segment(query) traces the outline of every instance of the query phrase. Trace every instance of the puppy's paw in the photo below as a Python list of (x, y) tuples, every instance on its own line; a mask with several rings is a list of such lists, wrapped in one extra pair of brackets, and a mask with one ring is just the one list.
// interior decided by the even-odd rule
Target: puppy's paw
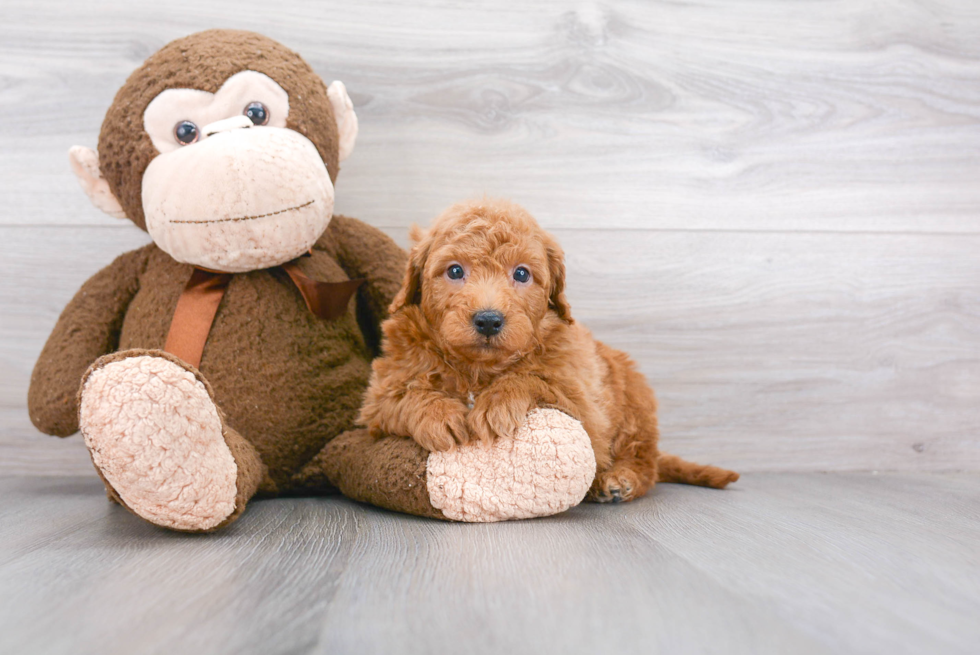
[(486, 390), (475, 399), (474, 405), (467, 417), (467, 426), (472, 437), (490, 445), (498, 437), (513, 437), (519, 428), (525, 421), (533, 403), (530, 399), (511, 392), (499, 390)]
[(620, 468), (615, 470), (602, 472), (597, 475), (587, 497), (593, 502), (610, 503), (628, 502), (642, 496), (645, 492), (638, 475), (634, 471)]
[(412, 438), (425, 449), (431, 451), (445, 451), (453, 449), (457, 444), (464, 444), (469, 441), (470, 435), (467, 426), (466, 415), (467, 409), (461, 402), (447, 398), (437, 398), (420, 410), (411, 434)]

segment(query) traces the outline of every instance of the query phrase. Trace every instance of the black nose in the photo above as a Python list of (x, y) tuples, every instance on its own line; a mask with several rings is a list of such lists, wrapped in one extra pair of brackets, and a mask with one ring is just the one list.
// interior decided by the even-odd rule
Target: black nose
[(495, 311), (482, 311), (476, 313), (473, 317), (473, 323), (478, 333), (487, 337), (491, 337), (499, 333), (504, 324), (504, 316), (501, 312)]

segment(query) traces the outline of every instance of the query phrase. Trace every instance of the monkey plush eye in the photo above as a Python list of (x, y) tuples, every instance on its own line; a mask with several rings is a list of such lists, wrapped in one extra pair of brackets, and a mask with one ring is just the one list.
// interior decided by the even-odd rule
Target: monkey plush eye
[(462, 279), (465, 273), (463, 268), (458, 264), (452, 264), (447, 268), (446, 274), (449, 279), (455, 280)]
[(198, 128), (193, 122), (185, 120), (177, 123), (174, 128), (174, 136), (178, 143), (185, 145), (191, 144), (198, 140), (199, 134)]
[(526, 267), (520, 266), (514, 270), (513, 279), (519, 283), (523, 284), (528, 282), (531, 277), (531, 273)]
[(252, 102), (244, 109), (243, 114), (249, 118), (255, 126), (268, 124), (269, 118), (269, 112), (266, 106), (260, 102)]

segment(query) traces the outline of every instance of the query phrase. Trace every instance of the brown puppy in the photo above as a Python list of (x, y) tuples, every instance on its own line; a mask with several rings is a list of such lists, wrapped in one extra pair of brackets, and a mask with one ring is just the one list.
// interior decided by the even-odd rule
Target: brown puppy
[(564, 294), (565, 276), (562, 249), (523, 208), (505, 201), (486, 200), (455, 205), (438, 217), (425, 235), (416, 232), (405, 281), (390, 309), (392, 316), (384, 324), (384, 356), (373, 362), (373, 375), (360, 418), (374, 433), (411, 437), (428, 450), (446, 450), (475, 438), (490, 443), (497, 436), (511, 436), (535, 407), (556, 408), (581, 421), (591, 439), (597, 463), (597, 474), (588, 498), (600, 502), (628, 501), (644, 495), (657, 480), (722, 488), (740, 477), (732, 471), (690, 463), (672, 455), (658, 453), (656, 406), (653, 392), (628, 356), (593, 339), (588, 330), (573, 320)]

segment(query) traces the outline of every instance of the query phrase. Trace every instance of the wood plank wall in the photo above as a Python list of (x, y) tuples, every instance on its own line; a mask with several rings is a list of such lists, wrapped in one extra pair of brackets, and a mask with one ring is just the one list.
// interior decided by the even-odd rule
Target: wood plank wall
[(26, 416), (25, 397), (32, 364), (61, 309), (83, 281), (117, 254), (146, 242), (144, 234), (91, 208), (69, 172), (65, 151), (73, 144), (95, 146), (103, 115), (117, 89), (144, 58), (174, 38), (211, 26), (259, 30), (300, 52), (325, 79), (346, 82), (361, 120), (360, 141), (338, 180), (338, 211), (367, 220), (407, 245), (407, 226), (426, 222), (451, 202), (485, 193), (510, 197), (528, 207), (566, 246), (573, 312), (603, 340), (633, 353), (660, 396), (664, 446), (677, 453), (746, 470), (980, 469), (980, 4), (974, 0), (768, 0), (401, 2), (389, 0), (268, 3), (252, 0), (154, 3), (3, 0), (0, 36), (0, 473), (86, 472), (91, 468), (78, 438), (63, 442), (36, 433)]

